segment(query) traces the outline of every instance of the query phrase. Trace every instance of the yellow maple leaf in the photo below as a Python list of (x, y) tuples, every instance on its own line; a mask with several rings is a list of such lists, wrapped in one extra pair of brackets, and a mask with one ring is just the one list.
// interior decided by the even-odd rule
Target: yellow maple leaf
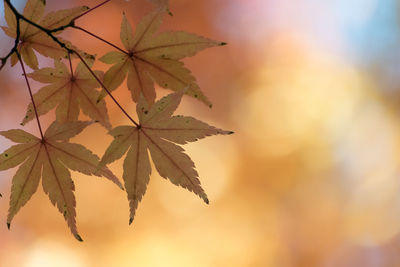
[(232, 134), (233, 132), (221, 130), (200, 121), (192, 117), (182, 116), (171, 116), (179, 105), (184, 91), (180, 91), (169, 95), (161, 99), (150, 108), (145, 100), (142, 96), (137, 105), (137, 111), (140, 123), (138, 126), (118, 126), (108, 133), (114, 137), (114, 139), (101, 159), (100, 166), (110, 163), (120, 158), (127, 152), (123, 167), (124, 171), (123, 176), (124, 182), (130, 204), (130, 223), (132, 222), (138, 205), (145, 193), (151, 172), (150, 164), (148, 154), (149, 149), (155, 167), (161, 176), (170, 180), (173, 184), (181, 186), (195, 193), (207, 203), (209, 202), (206, 194), (202, 188), (193, 161), (184, 153), (184, 149), (174, 143), (183, 144), (196, 141), (207, 136), (221, 134)]
[[(44, 32), (32, 25), (22, 20), (20, 24), (20, 32), (18, 50), (26, 64), (33, 69), (38, 69), (38, 60), (34, 52), (34, 50), (47, 57), (50, 57), (56, 59), (67, 58), (67, 53), (65, 49), (61, 47), (55, 42)], [(43, 17), (45, 6), (45, 0), (28, 0), (23, 12), (23, 16), (45, 28), (51, 30), (67, 24), (75, 17), (89, 9), (87, 6), (83, 6), (52, 12)], [(4, 8), (5, 16), (8, 27), (1, 26), (4, 32), (10, 37), (15, 39), (17, 36), (17, 24), (15, 16), (8, 5), (4, 1)], [(71, 43), (59, 37), (57, 38), (68, 47), (77, 50)], [(11, 64), (15, 65), (18, 59), (14, 52), (11, 58)], [(60, 34), (63, 31), (59, 31), (53, 34)]]
[(62, 124), (58, 122), (53, 122), (46, 131), (43, 140), (20, 129), (0, 132), (1, 135), (19, 144), (13, 146), (0, 154), (0, 170), (5, 170), (17, 166), (21, 164), (13, 178), (11, 191), (10, 204), (7, 221), (8, 228), (17, 213), (29, 200), (36, 191), (41, 177), (44, 191), (49, 197), (50, 200), (58, 209), (63, 215), (72, 233), (76, 239), (83, 241), (78, 233), (76, 225), (76, 213), (75, 209), (76, 203), (74, 193), (74, 184), (68, 169), (90, 175), (103, 176), (115, 183), (121, 188), (123, 188), (119, 181), (108, 168), (98, 168), (99, 158), (90, 151), (81, 145), (68, 142), (69, 139), (82, 131), (82, 130), (92, 122), (75, 121)]
[[(34, 96), (34, 100), (36, 104), (37, 112), (39, 116), (45, 114), (57, 106), (56, 113), (56, 117), (59, 122), (63, 122), (77, 120), (79, 115), (80, 109), (93, 120), (98, 122), (108, 129), (110, 129), (111, 125), (108, 117), (106, 104), (104, 100), (97, 102), (99, 93), (95, 88), (99, 88), (99, 83), (95, 80), (83, 63), (79, 63), (74, 73), (69, 70), (64, 63), (55, 60), (55, 68), (45, 68), (37, 70), (27, 75), (31, 78), (42, 83), (49, 83), (49, 85), (42, 87)], [(34, 108), (31, 102), (28, 106), (26, 115), (21, 123), (23, 125), (35, 118)], [(103, 76), (102, 71), (93, 71), (99, 77)], [(93, 62), (88, 62), (90, 67)]]
[[(109, 52), (100, 59), (103, 63), (114, 64), (105, 74), (104, 79), (104, 85), (111, 91), (116, 89), (123, 81), (127, 75), (127, 85), (131, 93), (133, 101), (138, 102), (141, 92), (149, 104), (153, 104), (156, 98), (154, 83), (155, 82), (162, 87), (178, 91), (184, 88), (188, 88), (185, 93), (200, 100), (207, 105), (211, 106), (210, 102), (200, 89), (196, 82), (195, 78), (179, 59), (195, 55), (197, 52), (206, 48), (226, 44), (189, 33), (180, 31), (174, 32), (164, 32), (156, 34), (162, 21), (165, 11), (156, 10), (143, 18), (137, 26), (134, 36), (131, 27), (124, 14), (121, 26), (120, 38), (126, 50), (116, 51)], [(102, 97), (106, 95), (103, 90)]]

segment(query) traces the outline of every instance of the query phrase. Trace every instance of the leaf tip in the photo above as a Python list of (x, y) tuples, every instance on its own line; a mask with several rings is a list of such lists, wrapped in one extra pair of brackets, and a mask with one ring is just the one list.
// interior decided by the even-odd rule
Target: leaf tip
[(230, 131), (226, 134), (230, 135), (236, 133), (234, 131)]
[(100, 101), (102, 101), (105, 96), (103, 93), (104, 92), (101, 92), (96, 101), (97, 105)]
[(2, 197), (2, 194), (0, 192), (0, 197)]
[(3, 68), (7, 61), (7, 59), (6, 58), (2, 58), (1, 61), (1, 65), (0, 70)]
[(9, 231), (10, 229), (10, 224), (11, 223), (7, 222), (7, 227)]
[(78, 241), (83, 242), (83, 239), (82, 238), (78, 233), (75, 237)]
[(209, 204), (209, 199), (206, 197), (204, 200), (204, 201), (208, 206)]
[(133, 221), (134, 218), (132, 216), (129, 220), (129, 225), (131, 225)]
[(209, 104), (209, 108), (212, 108), (214, 106), (211, 104)]
[(220, 41), (219, 46), (224, 46), (228, 44), (225, 42), (221, 42)]

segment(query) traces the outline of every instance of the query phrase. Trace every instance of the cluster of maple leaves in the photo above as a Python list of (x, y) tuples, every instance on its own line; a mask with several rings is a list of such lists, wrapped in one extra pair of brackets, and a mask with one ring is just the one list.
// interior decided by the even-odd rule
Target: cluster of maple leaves
[[(194, 192), (208, 204), (208, 197), (202, 188), (193, 162), (179, 145), (194, 141), (211, 135), (232, 133), (211, 126), (192, 117), (173, 115), (184, 94), (194, 97), (211, 107), (211, 103), (199, 88), (194, 77), (179, 59), (192, 56), (202, 49), (225, 44), (186, 32), (158, 32), (164, 15), (169, 12), (167, 0), (150, 0), (159, 6), (139, 22), (134, 33), (124, 14), (122, 19), (120, 36), (124, 49), (110, 43), (114, 50), (101, 57), (100, 61), (112, 65), (105, 73), (90, 69), (96, 59), (58, 36), (64, 29), (69, 27), (88, 32), (75, 24), (77, 19), (111, 0), (105, 1), (91, 9), (85, 6), (51, 12), (43, 17), (45, 6), (45, 0), (28, 0), (22, 14), (18, 13), (10, 1), (4, 0), (5, 16), (8, 27), (1, 27), (6, 34), (17, 41), (7, 57), (2, 58), (3, 66), (9, 57), (12, 66), (20, 62), (31, 98), (22, 125), (36, 119), (41, 135), (37, 137), (20, 129), (1, 131), (0, 135), (18, 143), (0, 154), (0, 171), (20, 165), (13, 178), (7, 222), (8, 228), (16, 214), (29, 200), (36, 191), (41, 179), (44, 192), (63, 215), (73, 235), (82, 242), (76, 226), (74, 186), (69, 170), (107, 178), (127, 192), (130, 209), (129, 224), (133, 221), (138, 204), (145, 193), (151, 172), (149, 153), (159, 174), (173, 183)], [(91, 124), (96, 122), (107, 128), (114, 139), (101, 159), (82, 145), (69, 142), (70, 138), (78, 134)], [(133, 101), (137, 103), (138, 123), (124, 110), (110, 93), (121, 85), (126, 78)], [(112, 128), (104, 99), (108, 94), (133, 124)], [(124, 186), (108, 168), (108, 164), (124, 156), (123, 176)], [(56, 119), (43, 134), (39, 118), (56, 107)], [(36, 52), (44, 56), (54, 59), (54, 67), (39, 68)], [(154, 84), (176, 91), (157, 101)], [(32, 95), (29, 79), (47, 84), (36, 93)], [(74, 71), (70, 60), (77, 56), (81, 61)], [(80, 110), (92, 121), (78, 121)], [(35, 71), (26, 74), (25, 64)], [(101, 40), (98, 36), (88, 33)]]

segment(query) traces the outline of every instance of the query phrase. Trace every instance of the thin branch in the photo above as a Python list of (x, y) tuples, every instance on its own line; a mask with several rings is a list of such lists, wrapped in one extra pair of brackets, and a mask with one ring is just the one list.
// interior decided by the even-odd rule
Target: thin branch
[[(23, 20), (27, 22), (29, 24), (39, 29), (48, 35), (49, 37), (63, 48), (64, 48), (68, 49), (65, 44), (58, 39), (58, 38), (53, 35), (51, 30), (47, 29), (36, 23), (28, 19), (17, 11), (15, 7), (11, 4), (10, 0), (5, 0), (5, 1), (9, 6), (12, 11), (16, 17), (17, 22), (22, 19)], [(17, 26), (17, 32), (18, 30), (19, 26), (18, 28)], [(17, 40), (19, 41), (19, 37)]]
[(80, 54), (73, 50), (72, 50), (79, 58), (81, 61), (92, 75), (101, 86), (104, 89), (114, 102), (120, 109), (128, 118), (135, 126), (140, 127), (140, 125), (134, 120), (131, 117), (118, 102), (111, 93), (105, 86), (103, 83), (97, 76), (89, 66)]
[(51, 30), (49, 31), (52, 33), (64, 30), (67, 28), (76, 26), (75, 25), (75, 21), (83, 16), (96, 9), (113, 0), (106, 0), (92, 8), (89, 9), (81, 14), (77, 16), (72, 19), (71, 20), (68, 24), (61, 26)]
[(92, 11), (105, 4), (113, 0), (107, 0), (99, 4), (94, 7), (89, 9), (81, 14), (77, 16), (72, 19), (71, 20), (68, 24), (58, 27), (54, 29), (48, 30), (52, 33), (64, 30), (67, 28), (72, 27), (75, 25), (75, 20), (76, 20)]
[(68, 56), (69, 64), (70, 68), (71, 76), (73, 76), (73, 71), (71, 58), (71, 54), (69, 53), (68, 52)]
[[(4, 0), (10, 7), (12, 11), (16, 17), (17, 23), (17, 32), (16, 45), (18, 45), (20, 34), (20, 23), (19, 23), (21, 19), (25, 21), (29, 24), (37, 28), (45, 33), (64, 49), (67, 51), (69, 58), (71, 70), (72, 73), (72, 65), (71, 61), (70, 54), (76, 54), (85, 66), (101, 86), (107, 93), (115, 103), (120, 109), (136, 127), (141, 127), (124, 109), (118, 102), (111, 93), (97, 76), (79, 53), (73, 49), (69, 48), (62, 42), (58, 38), (54, 36), (52, 30), (47, 29), (26, 18), (18, 12), (14, 6), (10, 2), (10, 0)], [(43, 138), (43, 134), (39, 120), (38, 114), (29, 83), (21, 57), (16, 47), (12, 48), (17, 55), (23, 69), (25, 78), (27, 83), (32, 102), (35, 112), (38, 124), (42, 138)], [(93, 34), (88, 31), (75, 25), (71, 22), (72, 25), (70, 27), (81, 30), (102, 41), (110, 45), (124, 53), (127, 54), (129, 53), (113, 44)], [(93, 10), (112, 0), (108, 0), (98, 5), (90, 10)]]
[(83, 31), (84, 32), (101, 41), (105, 43), (122, 52), (123, 53), (128, 55), (129, 53), (116, 45), (96, 35), (91, 32), (90, 32), (85, 29), (78, 26), (72, 26), (72, 28)]
[(70, 27), (73, 27), (74, 26), (74, 22), (72, 19), (68, 24), (61, 26), (58, 27), (53, 29), (46, 29), (50, 32), (48, 33), (54, 33), (60, 31), (62, 31)]
[(36, 118), (36, 119), (40, 133), (42, 140), (44, 140), (44, 137), (38, 114), (37, 109), (33, 96), (29, 81), (27, 75), (22, 59), (20, 54), (17, 50), (16, 52), (17, 56), (21, 66), (23, 73), (23, 77), (24, 75), (25, 79), (28, 89), (31, 100), (34, 110)]
[(88, 10), (83, 13), (72, 19), (72, 21), (74, 21), (85, 15), (94, 10), (111, 1), (112, 0), (105, 0), (105, 1)]
[[(12, 49), (10, 51), (5, 57), (1, 58), (1, 63), (0, 70), (4, 67), (8, 59), (13, 53), (17, 51), (20, 37), (20, 21), (19, 19), (16, 19), (16, 24), (17, 22), (16, 29), (16, 35), (14, 45)], [(6, 2), (10, 7), (11, 9), (11, 2), (10, 4), (9, 0), (5, 0), (5, 4)], [(16, 17), (17, 18), (17, 16), (14, 12), (14, 14)]]
[(14, 46), (6, 56), (0, 59), (1, 60), (0, 71), (4, 66), (8, 59), (17, 49), (18, 44), (20, 40), (20, 29), (19, 25), (21, 20), (25, 21), (29, 24), (39, 29), (46, 34), (55, 42), (61, 47), (65, 49), (69, 52), (72, 52), (66, 45), (53, 35), (53, 33), (64, 30), (67, 28), (75, 26), (75, 20), (81, 17), (113, 0), (106, 0), (92, 8), (74, 18), (67, 24), (54, 29), (47, 29), (36, 23), (28, 19), (17, 11), (16, 9), (10, 1), (11, 0), (3, 0), (10, 8), (16, 18), (17, 24), (17, 35), (15, 39), (15, 43)]

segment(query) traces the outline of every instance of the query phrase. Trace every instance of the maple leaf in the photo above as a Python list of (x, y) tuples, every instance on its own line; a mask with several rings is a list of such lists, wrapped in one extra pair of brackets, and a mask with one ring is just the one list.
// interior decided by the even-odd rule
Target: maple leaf
[[(95, 88), (99, 87), (99, 84), (81, 61), (72, 75), (65, 64), (57, 60), (54, 61), (55, 68), (45, 68), (37, 70), (32, 73), (28, 74), (28, 76), (39, 82), (51, 84), (41, 88), (34, 96), (34, 100), (36, 104), (37, 110), (39, 116), (45, 114), (57, 106), (56, 113), (57, 120), (61, 122), (72, 121), (77, 120), (80, 109), (93, 120), (97, 121), (107, 128), (111, 128), (107, 112), (106, 104), (104, 100), (97, 102), (99, 93)], [(35, 118), (35, 114), (32, 102), (28, 106), (26, 115), (21, 123), (23, 125)], [(104, 74), (100, 71), (94, 71), (98, 78)], [(90, 67), (93, 62), (88, 62)]]
[(145, 99), (141, 97), (137, 105), (137, 112), (140, 122), (140, 126), (120, 126), (115, 128), (108, 133), (114, 137), (114, 139), (101, 159), (100, 166), (110, 163), (120, 158), (127, 152), (123, 167), (123, 177), (130, 205), (130, 223), (132, 222), (138, 205), (145, 193), (151, 172), (151, 169), (147, 150), (149, 150), (155, 166), (161, 176), (170, 180), (173, 184), (181, 186), (195, 193), (207, 203), (209, 202), (206, 194), (202, 188), (198, 179), (198, 175), (193, 162), (184, 152), (183, 148), (175, 144), (184, 144), (188, 142), (192, 142), (210, 135), (223, 134), (232, 134), (233, 132), (221, 130), (200, 121), (192, 117), (180, 116), (171, 116), (179, 104), (183, 95), (183, 91), (178, 91), (167, 96), (161, 99), (153, 105), (150, 109)]
[[(56, 59), (67, 58), (67, 52), (55, 42), (45, 33), (36, 27), (22, 20), (20, 23), (20, 42), (18, 45), (18, 50), (26, 64), (33, 69), (38, 69), (38, 60), (34, 52), (34, 50), (47, 57), (50, 57)], [(45, 6), (45, 0), (28, 0), (23, 12), (23, 16), (45, 28), (51, 30), (66, 25), (75, 17), (90, 9), (86, 6), (83, 6), (52, 12), (43, 17)], [(12, 11), (6, 2), (4, 2), (4, 7), (5, 17), (8, 27), (1, 26), (4, 32), (10, 37), (14, 39), (17, 37), (17, 25), (16, 18)], [(68, 47), (79, 51), (78, 49), (69, 42), (59, 37), (57, 38)], [(13, 53), (11, 59), (12, 66), (15, 65), (18, 59), (15, 53)], [(93, 57), (83, 52), (79, 52), (88, 57)], [(58, 34), (63, 31), (59, 31), (53, 34)]]
[(90, 151), (81, 145), (68, 142), (69, 139), (79, 133), (87, 126), (92, 123), (78, 121), (61, 124), (55, 120), (49, 127), (45, 133), (43, 140), (22, 130), (18, 129), (0, 132), (1, 135), (19, 144), (13, 146), (0, 154), (0, 170), (5, 170), (17, 166), (21, 164), (13, 178), (11, 191), (10, 204), (7, 221), (8, 228), (12, 220), (17, 213), (29, 200), (36, 191), (41, 177), (44, 191), (49, 197), (50, 200), (58, 209), (63, 215), (72, 233), (76, 239), (83, 241), (78, 233), (75, 220), (76, 214), (75, 209), (76, 203), (74, 193), (74, 184), (71, 178), (69, 169), (89, 175), (103, 176), (115, 183), (121, 188), (123, 188), (119, 181), (108, 168), (98, 168), (99, 158)]
[[(106, 64), (115, 64), (105, 73), (104, 80), (105, 87), (112, 91), (116, 89), (124, 80), (127, 75), (127, 85), (131, 93), (133, 101), (137, 102), (141, 93), (143, 94), (150, 106), (154, 103), (156, 96), (154, 85), (154, 81), (163, 88), (167, 88), (178, 91), (188, 87), (186, 94), (198, 99), (211, 107), (211, 103), (201, 91), (190, 71), (179, 60), (186, 57), (195, 55), (199, 51), (206, 48), (226, 44), (189, 33), (180, 31), (176, 32), (163, 32), (157, 35), (156, 34), (162, 21), (165, 11), (156, 10), (143, 18), (137, 25), (135, 35), (133, 35), (131, 26), (124, 15), (122, 20), (120, 36), (122, 42), (127, 51), (111, 51), (99, 59)], [(106, 95), (103, 90), (101, 97)]]

